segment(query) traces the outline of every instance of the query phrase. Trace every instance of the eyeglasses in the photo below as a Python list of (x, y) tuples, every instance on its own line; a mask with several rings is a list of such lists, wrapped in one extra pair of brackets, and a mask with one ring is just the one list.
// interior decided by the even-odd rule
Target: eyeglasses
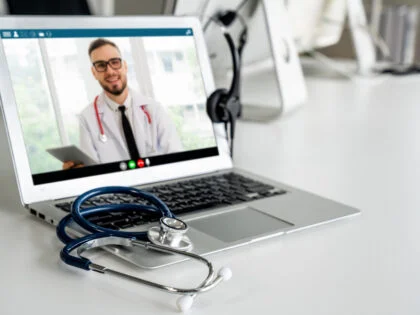
[(108, 64), (113, 70), (117, 70), (121, 68), (122, 66), (122, 59), (120, 58), (112, 58), (107, 61), (97, 61), (92, 63), (96, 71), (101, 72), (105, 72), (107, 69)]

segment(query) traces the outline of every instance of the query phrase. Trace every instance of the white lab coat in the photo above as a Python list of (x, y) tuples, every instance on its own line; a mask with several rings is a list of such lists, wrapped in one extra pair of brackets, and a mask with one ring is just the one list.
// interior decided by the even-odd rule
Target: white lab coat
[[(133, 112), (132, 127), (136, 143), (141, 157), (146, 157), (180, 151), (182, 151), (182, 145), (173, 122), (161, 105), (152, 99), (141, 95), (136, 91), (130, 89), (132, 100)], [(124, 136), (117, 125), (115, 114), (105, 102), (105, 95), (103, 91), (99, 96), (97, 102), (98, 111), (107, 140), (105, 143), (100, 140), (100, 131), (94, 107), (93, 102), (84, 109), (79, 116), (80, 122), (80, 148), (99, 163), (106, 163), (130, 159), (128, 148)], [(145, 112), (140, 106), (144, 105), (151, 118), (151, 124)]]

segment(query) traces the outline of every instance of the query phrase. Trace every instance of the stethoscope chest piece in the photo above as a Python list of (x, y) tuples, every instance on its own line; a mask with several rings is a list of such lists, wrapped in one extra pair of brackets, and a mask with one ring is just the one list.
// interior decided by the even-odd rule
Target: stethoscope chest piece
[(100, 134), (99, 136), (99, 140), (104, 143), (107, 142), (108, 139), (107, 138), (106, 134)]
[(192, 249), (192, 242), (186, 234), (188, 227), (186, 223), (176, 218), (161, 217), (160, 222), (160, 226), (151, 227), (148, 231), (148, 239), (153, 243), (157, 245), (169, 247), (174, 249), (187, 251)]

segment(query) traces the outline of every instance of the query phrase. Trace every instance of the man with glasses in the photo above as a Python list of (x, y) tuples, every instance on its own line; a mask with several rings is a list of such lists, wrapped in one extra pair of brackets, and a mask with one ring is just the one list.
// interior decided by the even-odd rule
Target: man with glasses
[[(99, 163), (106, 163), (127, 160), (138, 160), (139, 158), (181, 151), (182, 146), (174, 124), (162, 106), (154, 100), (142, 95), (127, 85), (127, 64), (122, 58), (118, 46), (110, 40), (99, 38), (90, 43), (88, 52), (92, 65), (91, 70), (93, 75), (103, 89), (102, 93), (97, 96), (94, 101), (83, 110), (80, 115), (80, 148)], [(79, 166), (73, 161), (68, 161), (63, 164), (63, 170)]]

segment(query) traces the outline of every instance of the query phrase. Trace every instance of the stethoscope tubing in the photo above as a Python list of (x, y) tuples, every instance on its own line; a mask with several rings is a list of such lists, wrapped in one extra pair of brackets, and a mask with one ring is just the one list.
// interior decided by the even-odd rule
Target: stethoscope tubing
[[(99, 96), (100, 95), (97, 95), (94, 100), (93, 104), (96, 118), (97, 121), (100, 134), (99, 137), (102, 142), (106, 142), (107, 141), (107, 137), (104, 130), (101, 118), (99, 112), (97, 103)], [(142, 105), (141, 108), (144, 113), (146, 116), (148, 123), (151, 124), (152, 122), (151, 116), (149, 112), (146, 108), (146, 105)]]
[(99, 97), (99, 95), (97, 95), (94, 100), (94, 107), (96, 118), (97, 120), (100, 133), (100, 137), (105, 137), (105, 134), (102, 123), (99, 113), (98, 107), (97, 105), (97, 101)]
[(83, 228), (91, 232), (106, 232), (113, 233), (118, 232), (117, 235), (124, 235), (133, 237), (137, 236), (132, 232), (122, 232), (109, 229), (96, 225), (86, 219), (83, 214), (86, 211), (81, 209), (81, 205), (86, 201), (97, 196), (105, 194), (128, 194), (132, 196), (139, 196), (144, 199), (153, 204), (156, 207), (151, 207), (144, 205), (125, 204), (113, 205), (108, 205), (112, 207), (106, 209), (98, 208), (98, 212), (104, 211), (129, 210), (144, 210), (148, 211), (161, 212), (163, 217), (164, 216), (171, 218), (175, 218), (175, 216), (169, 209), (166, 204), (152, 194), (130, 187), (111, 186), (107, 187), (93, 189), (77, 197), (72, 206), (71, 213), (73, 220)]
[[(185, 294), (194, 295), (210, 290), (219, 284), (223, 280), (223, 276), (215, 274), (213, 266), (208, 260), (196, 254), (174, 249), (169, 249), (164, 246), (157, 245), (149, 242), (132, 239), (127, 239), (131, 246), (139, 246), (149, 250), (154, 250), (167, 253), (183, 255), (189, 258), (195, 259), (201, 262), (207, 266), (208, 270), (206, 278), (196, 288), (180, 288), (161, 284), (140, 278), (112, 269), (94, 263), (82, 256), (83, 251), (79, 252), (79, 257), (71, 256), (65, 256), (65, 262), (72, 265), (88, 271), (92, 270), (100, 273), (113, 275), (144, 284), (171, 293), (185, 295)], [(98, 233), (95, 235), (92, 234), (79, 239), (71, 244), (68, 245), (65, 251), (70, 252), (85, 245), (88, 248), (95, 248), (88, 243), (102, 239), (113, 238), (107, 233)]]
[[(207, 265), (208, 269), (208, 273), (206, 278), (198, 287), (194, 288), (181, 288), (164, 285), (129, 275), (109, 268), (104, 268), (102, 273), (107, 273), (145, 284), (164, 291), (176, 294), (182, 294), (195, 295), (210, 290), (219, 284), (223, 280), (223, 276), (215, 276), (214, 268), (210, 262), (198, 255), (191, 253), (183, 251), (173, 250), (167, 250), (158, 245), (144, 242), (148, 244), (140, 245), (141, 246), (150, 249), (154, 250), (161, 251), (172, 254), (176, 253), (177, 254), (189, 257), (200, 261)], [(133, 245), (139, 241), (132, 241)], [(95, 265), (96, 269), (99, 265)]]
[[(137, 204), (110, 204), (108, 205), (94, 206), (90, 208), (83, 209), (81, 213), (83, 217), (85, 216), (106, 211), (120, 211), (125, 209), (129, 210), (133, 210), (146, 211), (156, 213), (160, 213), (160, 211), (153, 206), (149, 206)], [(138, 239), (146, 239), (147, 233), (145, 232), (120, 232), (116, 230), (109, 229), (103, 228), (92, 223), (87, 226), (89, 232), (97, 233), (102, 232), (113, 234), (113, 235), (118, 234), (118, 236), (122, 236), (135, 237)], [(70, 225), (73, 220), (73, 216), (74, 215), (70, 214), (61, 219), (57, 227), (57, 236), (65, 245), (75, 240), (71, 237), (70, 237), (66, 231), (65, 228)]]
[[(168, 291), (172, 293), (185, 294), (195, 294), (209, 290), (218, 284), (223, 279), (216, 279), (213, 265), (206, 259), (196, 254), (185, 251), (155, 244), (145, 241), (141, 241), (134, 239), (127, 239), (124, 243), (125, 246), (137, 246), (149, 250), (153, 250), (170, 254), (177, 254), (197, 260), (202, 263), (205, 264), (208, 269), (208, 273), (205, 280), (201, 282), (201, 283), (198, 287), (189, 289), (177, 288), (160, 284), (139, 278), (96, 264), (92, 263), (89, 267), (89, 270), (93, 270), (102, 273), (109, 273), (152, 286), (156, 288)], [(95, 246), (91, 244), (87, 244), (90, 242), (101, 241), (101, 238), (105, 240), (110, 239), (117, 239), (118, 237), (103, 236), (103, 237), (85, 241), (84, 244), (79, 244), (78, 254), (82, 257), (83, 252), (87, 249), (94, 248)], [(116, 244), (121, 242), (114, 243), (107, 241), (97, 245), (99, 246)]]
[[(175, 218), (173, 214), (163, 202), (152, 194), (130, 187), (110, 186), (106, 187), (93, 189), (83, 194), (76, 198), (72, 205), (71, 213), (62, 219), (59, 223), (56, 230), (57, 236), (65, 245), (60, 254), (61, 259), (65, 262), (76, 267), (88, 270), (91, 263), (88, 259), (80, 257), (75, 257), (70, 254), (73, 250), (90, 241), (110, 236), (120, 237), (130, 239), (147, 240), (147, 231), (138, 232), (124, 231), (120, 231), (102, 227), (91, 222), (85, 218), (85, 216), (106, 211), (108, 212), (134, 210), (145, 211), (155, 213), (159, 213), (164, 216)], [(134, 204), (113, 204), (103, 205), (82, 209), (81, 206), (84, 202), (99, 195), (109, 194), (122, 193), (143, 198), (153, 204), (152, 205)], [(66, 228), (74, 220), (80, 227), (93, 234), (74, 239), (67, 234)]]

